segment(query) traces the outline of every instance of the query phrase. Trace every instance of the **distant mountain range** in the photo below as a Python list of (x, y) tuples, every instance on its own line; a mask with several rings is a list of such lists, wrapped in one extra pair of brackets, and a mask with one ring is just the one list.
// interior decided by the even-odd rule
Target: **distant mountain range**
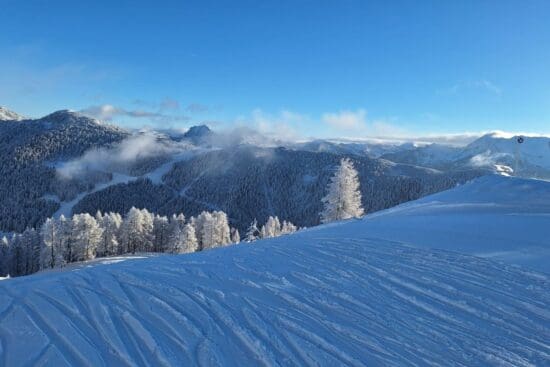
[(483, 136), (464, 147), (454, 147), (436, 144), (406, 149), (382, 155), (382, 158), (401, 163), (411, 164), (434, 168), (442, 170), (478, 168), (500, 173), (522, 177), (529, 177), (550, 179), (550, 138), (542, 136), (529, 136), (513, 135), (495, 132)]
[[(177, 212), (194, 215), (203, 210), (222, 209), (228, 213), (233, 225), (243, 230), (254, 217), (263, 222), (269, 215), (278, 215), (301, 226), (310, 226), (319, 223), (318, 213), (329, 177), (342, 157), (352, 157), (361, 178), (364, 207), (370, 212), (378, 210), (455, 186), (477, 176), (496, 171), (512, 175), (518, 144), (514, 137), (505, 138), (494, 134), (485, 136), (462, 148), (436, 144), (417, 146), (413, 143), (397, 143), (372, 140), (359, 142), (328, 140), (317, 140), (305, 142), (279, 142), (264, 137), (254, 130), (242, 129), (227, 133), (218, 133), (204, 125), (192, 127), (185, 132), (155, 131), (131, 132), (67, 110), (58, 111), (39, 119), (27, 119), (5, 108), (0, 108), (0, 231), (22, 231), (28, 226), (36, 226), (49, 216), (78, 212), (113, 211), (124, 212), (132, 206), (143, 207), (155, 212), (170, 214)], [(525, 138), (519, 149), (517, 174), (545, 177), (550, 170), (548, 138)]]

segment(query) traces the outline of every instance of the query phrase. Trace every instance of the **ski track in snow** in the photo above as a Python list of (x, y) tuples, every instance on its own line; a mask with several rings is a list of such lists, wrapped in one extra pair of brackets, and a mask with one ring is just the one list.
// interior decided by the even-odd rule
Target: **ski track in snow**
[(550, 364), (550, 284), (547, 276), (480, 258), (443, 251), (412, 248), (393, 242), (366, 237), (348, 222), (260, 242), (182, 256), (164, 256), (81, 269), (77, 271), (39, 274), (0, 283), (0, 364), (4, 366), (56, 365), (113, 366), (171, 365), (230, 366), (336, 365), (361, 366), (453, 365), (458, 366), (540, 366)]
[[(150, 179), (152, 183), (157, 185), (162, 183), (162, 177), (167, 173), (168, 173), (175, 163), (193, 158), (197, 155), (213, 150), (200, 148), (175, 154), (172, 158), (150, 172), (142, 176), (132, 176), (116, 172), (112, 172), (113, 176), (111, 180), (107, 182), (97, 184), (92, 190), (80, 193), (72, 200), (68, 201), (60, 202), (60, 207), (53, 215), (54, 218), (59, 218), (62, 214), (66, 217), (71, 216), (73, 208), (87, 195), (103, 190), (111, 186), (119, 184), (127, 184), (141, 177)], [(48, 200), (48, 195), (44, 197)], [(54, 200), (51, 196), (49, 199)]]

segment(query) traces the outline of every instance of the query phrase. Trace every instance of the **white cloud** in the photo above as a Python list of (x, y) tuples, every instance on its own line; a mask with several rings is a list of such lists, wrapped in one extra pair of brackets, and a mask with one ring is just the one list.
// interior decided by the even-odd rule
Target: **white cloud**
[(364, 130), (366, 127), (366, 110), (360, 109), (356, 111), (343, 110), (336, 113), (326, 113), (322, 115), (322, 121), (327, 124), (335, 128), (347, 130)]
[(149, 119), (158, 122), (188, 121), (189, 119), (187, 116), (167, 114), (160, 111), (158, 112), (138, 109), (134, 110), (129, 110), (109, 104), (105, 104), (101, 105), (93, 105), (79, 111), (81, 113), (103, 121), (111, 121), (115, 118), (120, 117), (124, 117), (145, 119)]
[(283, 110), (276, 114), (272, 114), (266, 113), (260, 109), (255, 109), (250, 116), (242, 116), (237, 118), (235, 122), (236, 126), (243, 126), (257, 130), (260, 134), (268, 136), (269, 138), (282, 140), (286, 141), (291, 140), (295, 140), (299, 135), (298, 131), (302, 128), (304, 124), (311, 122), (308, 116), (297, 113), (287, 110)]
[(82, 176), (91, 171), (124, 172), (127, 166), (141, 159), (175, 153), (187, 148), (176, 143), (159, 142), (154, 134), (143, 133), (138, 135), (133, 135), (124, 140), (112, 147), (104, 148), (99, 148), (88, 150), (82, 157), (66, 162), (57, 169), (57, 173), (64, 178), (72, 178)]
[(470, 90), (482, 90), (500, 96), (502, 93), (502, 89), (491, 81), (484, 79), (480, 79), (478, 80), (471, 80), (463, 82), (458, 83), (447, 89), (437, 92), (440, 94), (456, 94)]

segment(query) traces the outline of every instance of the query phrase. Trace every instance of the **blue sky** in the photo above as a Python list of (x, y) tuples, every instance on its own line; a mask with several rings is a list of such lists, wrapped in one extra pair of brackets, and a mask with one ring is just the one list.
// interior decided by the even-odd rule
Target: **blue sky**
[(279, 1), (118, 1), (0, 0), (0, 104), (27, 115), (40, 116), (58, 109), (80, 110), (125, 126), (185, 127), (204, 121), (216, 127), (246, 125), (281, 134), (326, 137), (356, 137), (455, 133), (497, 130), (550, 133), (550, 1)]

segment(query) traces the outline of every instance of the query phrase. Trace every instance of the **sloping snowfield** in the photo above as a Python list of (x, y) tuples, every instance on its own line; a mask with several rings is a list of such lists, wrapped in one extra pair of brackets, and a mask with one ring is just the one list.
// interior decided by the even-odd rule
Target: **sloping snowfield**
[(508, 263), (520, 265), (550, 274), (550, 181), (515, 178), (494, 175), (482, 177), (462, 186), (366, 216), (363, 230), (375, 237), (416, 246), (444, 249), (486, 257)]
[(149, 365), (254, 366), (258, 365), (389, 366), (423, 365), (464, 366), (541, 366), (550, 364), (550, 283), (547, 275), (486, 259), (442, 250), (411, 247), (377, 238), (366, 230), (369, 218), (314, 228), (289, 236), (188, 255), (135, 259), (65, 272), (39, 274), (0, 282), (0, 366), (120, 366)]

